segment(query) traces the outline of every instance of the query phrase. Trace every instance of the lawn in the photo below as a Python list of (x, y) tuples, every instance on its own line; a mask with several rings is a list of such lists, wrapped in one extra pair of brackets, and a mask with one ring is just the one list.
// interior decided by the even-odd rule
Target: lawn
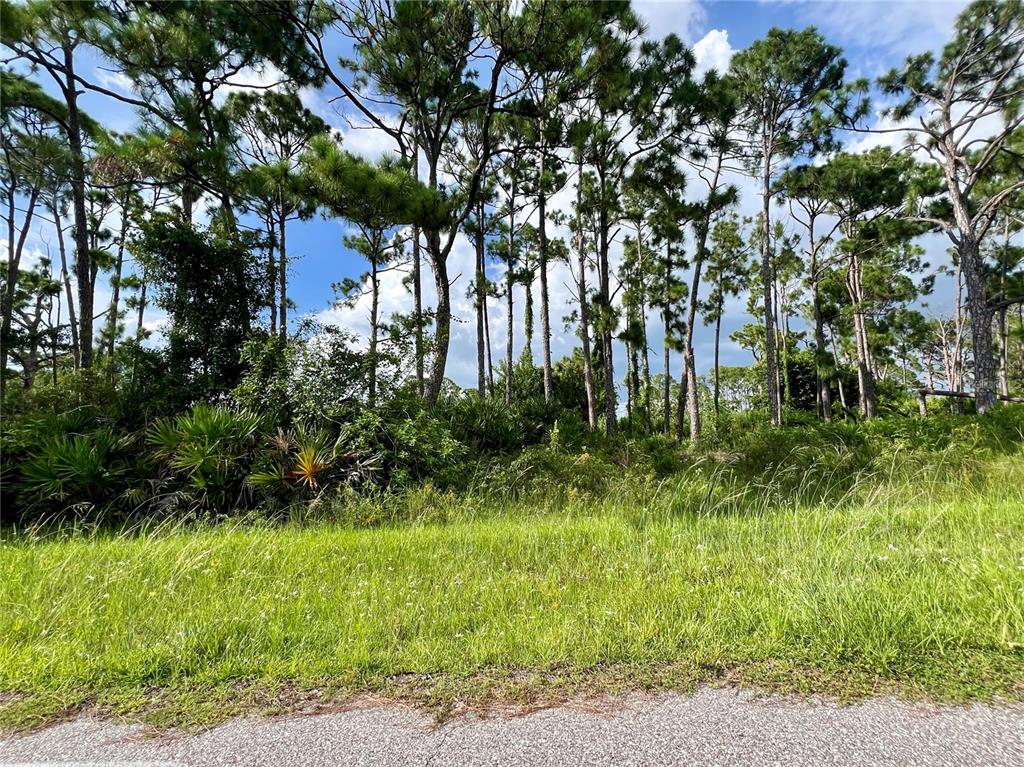
[(175, 718), (202, 721), (291, 690), (344, 695), (370, 690), (443, 703), (497, 695), (596, 692), (634, 686), (682, 686), (723, 676), (778, 688), (852, 693), (877, 691), (954, 700), (1024, 698), (1024, 459), (1020, 454), (989, 458), (984, 480), (861, 486), (857, 501), (697, 514), (688, 509), (692, 488), (682, 479), (653, 484), (646, 493), (566, 501), (563, 509), (479, 510), (444, 524), (410, 523), (366, 529), (327, 524), (230, 523), (117, 535), (7, 536), (0, 550), (0, 716), (7, 725), (39, 722), (87, 702), (121, 713), (172, 712)]

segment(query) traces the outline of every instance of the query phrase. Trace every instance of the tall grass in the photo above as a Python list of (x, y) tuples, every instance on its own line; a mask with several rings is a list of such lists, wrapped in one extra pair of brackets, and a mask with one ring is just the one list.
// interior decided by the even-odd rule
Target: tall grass
[(1024, 457), (1012, 454), (976, 462), (894, 462), (849, 482), (828, 472), (794, 495), (792, 478), (781, 475), (744, 486), (730, 481), (721, 467), (667, 479), (627, 483), (600, 500), (570, 493), (504, 504), (481, 498), (425, 491), (404, 498), (416, 523), (363, 529), (346, 523), (284, 524), (242, 520), (231, 524), (175, 526), (83, 535), (15, 535), (0, 543), (0, 689), (67, 704), (96, 696), (143, 695), (152, 688), (221, 686), (243, 682), (314, 684), (340, 679), (356, 688), (377, 686), (398, 673), (470, 678), (482, 672), (680, 664), (713, 669), (773, 666), (784, 677), (812, 673), (835, 679), (856, 675), (884, 680), (899, 689), (960, 698), (1022, 695), (1024, 656)]

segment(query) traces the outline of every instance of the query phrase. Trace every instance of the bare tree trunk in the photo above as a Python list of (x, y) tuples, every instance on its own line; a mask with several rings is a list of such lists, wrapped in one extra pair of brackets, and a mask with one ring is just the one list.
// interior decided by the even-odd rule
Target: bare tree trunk
[(116, 339), (118, 334), (119, 306), (120, 291), (123, 265), (123, 257), (128, 226), (127, 202), (128, 194), (126, 193), (121, 205), (122, 213), (122, 218), (115, 264), (115, 269), (112, 281), (112, 294), (108, 319), (107, 355), (110, 362), (109, 376), (113, 377), (113, 363)]
[(541, 309), (542, 351), (543, 383), (545, 401), (550, 402), (553, 397), (553, 377), (551, 347), (550, 313), (548, 279), (548, 246), (546, 226), (546, 191), (544, 187), (545, 155), (542, 148), (538, 155), (538, 165), (539, 181), (538, 185), (539, 247), (540, 295)]
[[(421, 264), (422, 260), (420, 242), (420, 229), (418, 225), (414, 225), (412, 229), (412, 275), (414, 306), (413, 312), (414, 324), (414, 349), (417, 389), (418, 394), (422, 397), (426, 395), (425, 380), (422, 294)], [(414, 138), (412, 156), (412, 169), (413, 179), (419, 181), (419, 146), (416, 140), (416, 126), (414, 121), (411, 126)]]
[(35, 307), (28, 326), (30, 338), (30, 349), (23, 365), (23, 375), (24, 385), (27, 390), (32, 388), (38, 370), (39, 344), (39, 327), (42, 320), (42, 305), (44, 296), (40, 292), (36, 298)]
[(999, 310), (997, 318), (997, 322), (999, 346), (999, 377), (1000, 391), (1003, 396), (1010, 396), (1008, 365), (1009, 359), (1009, 345), (1007, 323), (1007, 307), (1003, 306)]
[(67, 251), (64, 236), (64, 229), (58, 209), (57, 196), (55, 192), (52, 199), (52, 213), (58, 241), (58, 246), (61, 262), (61, 276), (66, 294), (68, 306), (68, 314), (74, 363), (76, 371), (80, 366), (80, 359), (79, 328), (76, 315), (74, 298), (68, 266)]
[(599, 225), (599, 251), (598, 255), (599, 289), (604, 315), (601, 325), (602, 356), (604, 379), (604, 399), (605, 430), (608, 437), (614, 434), (616, 423), (616, 399), (613, 358), (613, 331), (611, 315), (609, 264), (609, 242), (608, 238), (609, 228), (608, 203), (605, 199), (606, 189), (603, 171), (599, 166), (598, 171), (600, 188)]
[(145, 290), (146, 286), (145, 271), (143, 268), (142, 273), (142, 286), (138, 292), (138, 318), (135, 325), (135, 341), (142, 344), (142, 332), (144, 328), (142, 323), (145, 313)]
[[(447, 252), (442, 250), (440, 229), (434, 228), (429, 231), (427, 239), (427, 249), (433, 271), (437, 300), (435, 315), (434, 351), (432, 359), (429, 379), (426, 383), (425, 398), (430, 407), (435, 405), (439, 398), (443, 387), (450, 344), (451, 315), (450, 283), (447, 266)], [(436, 142), (433, 151), (429, 154), (430, 162), (428, 181), (428, 189), (438, 190), (437, 162), (440, 155), (440, 149)]]
[(276, 337), (278, 333), (277, 288), (277, 273), (274, 253), (276, 236), (276, 229), (273, 219), (272, 214), (268, 214), (265, 223), (267, 234), (267, 304), (269, 312), (270, 332), (271, 337)]
[(685, 421), (687, 414), (688, 390), (690, 377), (688, 367), (688, 362), (684, 354), (683, 365), (680, 374), (680, 382), (677, 401), (677, 406), (675, 436), (676, 440), (680, 442), (683, 440), (685, 431)]
[(586, 255), (581, 206), (582, 163), (578, 161), (578, 169), (576, 193), (577, 221), (577, 251), (578, 265), (577, 288), (580, 305), (580, 320), (579, 333), (582, 346), (584, 381), (587, 403), (588, 426), (592, 432), (597, 429), (597, 413), (596, 390), (593, 369), (590, 332), (589, 301), (586, 274)]
[(431, 371), (429, 379), (426, 383), (425, 399), (431, 406), (435, 404), (440, 396), (443, 386), (450, 341), (451, 314), (450, 289), (446, 259), (441, 255), (440, 232), (433, 229), (428, 236), (428, 252), (430, 256), (437, 296), (435, 316), (434, 352), (431, 363)]
[[(49, 311), (49, 319), (51, 330), (51, 350), (52, 382), (55, 387), (58, 380), (58, 337), (61, 320), (61, 303), (59, 292), (51, 296)], [(57, 302), (57, 314), (56, 321), (53, 320), (53, 303), (55, 298)]]
[(789, 352), (788, 344), (789, 334), (788, 317), (787, 313), (788, 307), (784, 304), (783, 291), (777, 279), (775, 282), (776, 288), (775, 304), (777, 309), (777, 319), (776, 326), (778, 330), (779, 343), (779, 382), (781, 402), (784, 409), (790, 406), (791, 399), (788, 362)]
[(486, 280), (484, 258), (485, 244), (484, 239), (483, 202), (477, 206), (477, 226), (475, 234), (476, 264), (475, 293), (477, 351), (477, 388), (479, 397), (484, 398), (486, 391), (485, 350), (485, 322)]
[(720, 302), (718, 308), (716, 316), (714, 340), (714, 391), (713, 395), (714, 405), (714, 410), (716, 418), (716, 429), (717, 427), (717, 421), (720, 415), (720, 366), (719, 362), (720, 352), (720, 342), (721, 320), (723, 308), (722, 302)]
[(992, 313), (987, 305), (986, 280), (977, 242), (970, 239), (963, 239), (961, 243), (960, 252), (967, 291), (967, 304), (971, 325), (971, 336), (974, 359), (974, 383), (976, 408), (979, 414), (984, 414), (996, 405), (996, 368), (993, 350), (991, 321)]
[(380, 244), (377, 238), (373, 244), (373, 255), (371, 259), (371, 297), (369, 350), (368, 389), (367, 402), (370, 409), (374, 408), (376, 404), (377, 386), (377, 376), (378, 360), (377, 356), (379, 316), (379, 294), (378, 263)]
[(775, 319), (772, 298), (774, 275), (771, 260), (770, 204), (771, 198), (770, 159), (772, 154), (766, 146), (763, 151), (762, 184), (761, 259), (760, 270), (763, 290), (765, 335), (765, 354), (767, 390), (770, 419), (773, 426), (781, 426), (781, 404), (779, 399), (778, 370), (775, 330)]
[(506, 364), (505, 387), (505, 404), (510, 405), (512, 401), (512, 375), (513, 367), (514, 299), (513, 295), (515, 264), (514, 258), (515, 252), (515, 217), (516, 181), (513, 176), (510, 191), (508, 221), (506, 289), (507, 312), (506, 323)]
[(532, 340), (534, 328), (533, 293), (532, 288), (532, 275), (524, 274), (523, 284), (524, 290), (524, 346), (522, 354), (525, 359), (529, 361), (532, 367), (533, 361)]
[(637, 363), (635, 347), (627, 341), (626, 368), (627, 398), (626, 405), (627, 421), (631, 422), (632, 420), (634, 397), (634, 392), (638, 385), (638, 379), (634, 378)]
[(866, 418), (873, 418), (876, 414), (875, 384), (873, 366), (870, 352), (866, 320), (863, 310), (863, 296), (861, 285), (860, 260), (855, 252), (850, 257), (847, 275), (847, 287), (853, 306), (854, 333), (857, 353), (858, 375), (861, 414)]
[[(999, 352), (998, 363), (1000, 392), (1004, 396), (1009, 396), (1009, 377), (1008, 370), (1009, 362), (1007, 317), (1008, 307), (1005, 303), (1000, 306), (997, 317), (998, 348)], [(1005, 301), (1007, 297), (1006, 290), (1007, 265), (1010, 240), (1009, 217), (1004, 222), (1004, 241), (1000, 272), (1000, 300)]]
[(487, 380), (488, 392), (490, 396), (494, 397), (494, 382), (493, 363), (491, 343), (491, 337), (489, 327), (489, 314), (486, 293), (483, 299), (483, 315), (487, 364)]
[(671, 424), (671, 402), (670, 389), (672, 379), (670, 361), (670, 316), (669, 303), (670, 293), (669, 284), (673, 268), (671, 243), (667, 243), (666, 248), (666, 254), (662, 301), (663, 301), (662, 317), (663, 323), (663, 365), (664, 369), (662, 399), (663, 412), (662, 417), (662, 432), (666, 435), (670, 434)]
[(78, 85), (75, 76), (72, 47), (64, 47), (66, 81), (63, 88), (67, 107), (67, 135), (70, 149), (72, 202), (74, 211), (75, 271), (77, 280), (78, 294), (80, 363), (83, 368), (91, 367), (93, 358), (92, 339), (93, 333), (94, 295), (92, 289), (92, 263), (88, 235), (88, 220), (86, 212), (86, 182), (84, 157), (78, 103)]
[[(652, 431), (651, 415), (650, 410), (652, 395), (646, 313), (647, 315), (646, 286), (644, 281), (645, 267), (645, 250), (640, 234), (638, 233), (638, 249), (639, 257), (638, 261), (640, 276), (639, 281), (638, 312), (639, 336), (643, 348), (635, 349), (635, 353), (640, 353), (642, 362), (642, 389), (637, 381), (637, 398), (642, 409), (644, 430), (646, 435), (650, 435)], [(634, 374), (636, 377), (636, 360), (634, 360)]]
[(841, 362), (838, 345), (834, 330), (830, 327), (830, 332), (833, 350), (833, 356), (835, 367), (838, 373), (836, 377), (837, 385), (841, 406), (845, 414), (849, 410), (845, 394), (841, 372)]
[(641, 316), (641, 335), (644, 340), (643, 344), (641, 362), (642, 360), (642, 375), (643, 379), (642, 400), (645, 433), (649, 435), (652, 433), (651, 408), (652, 392), (649, 352), (647, 341), (647, 332), (645, 314), (642, 307)]
[(287, 339), (288, 333), (288, 323), (287, 272), (288, 266), (286, 244), (286, 228), (287, 212), (282, 193), (280, 213), (278, 224), (279, 233), (277, 246), (278, 252), (278, 264), (277, 274), (279, 282), (279, 315), (278, 332), (281, 339)]
[(9, 210), (8, 237), (7, 279), (2, 299), (2, 325), (0, 325), (0, 397), (6, 386), (3, 374), (6, 370), (9, 353), (8, 343), (12, 329), (15, 296), (17, 287), (20, 265), (25, 243), (31, 224), (40, 191), (34, 184), (30, 193), (24, 221), (16, 243), (14, 237), (15, 204), (14, 199), (14, 184), (12, 179), (9, 195), (8, 206)]
[(706, 255), (707, 241), (711, 220), (711, 201), (717, 192), (722, 167), (723, 155), (721, 149), (716, 159), (715, 170), (709, 185), (709, 199), (708, 206), (697, 229), (697, 234), (692, 281), (690, 287), (686, 326), (686, 336), (685, 347), (688, 388), (688, 404), (691, 442), (695, 442), (699, 439), (700, 429), (699, 394), (696, 381), (694, 349), (693, 345), (700, 284), (703, 264)]
[[(826, 376), (824, 372), (827, 368), (828, 353), (826, 347), (823, 317), (818, 280), (812, 276), (812, 303), (814, 316), (815, 352), (817, 373), (818, 395), (823, 420), (830, 423), (833, 419), (833, 411), (829, 376)], [(812, 257), (811, 268), (813, 273), (815, 267), (815, 261)]]

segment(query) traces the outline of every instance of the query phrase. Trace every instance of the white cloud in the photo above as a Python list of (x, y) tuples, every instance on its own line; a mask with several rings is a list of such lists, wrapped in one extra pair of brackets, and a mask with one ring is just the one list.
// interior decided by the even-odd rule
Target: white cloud
[[(843, 45), (855, 45), (887, 55), (882, 59), (865, 58), (861, 63), (876, 74), (895, 63), (891, 54), (907, 55), (940, 48), (949, 40), (955, 19), (967, 4), (967, 0), (935, 0), (912, 2), (884, 0), (835, 0), (831, 2), (799, 2), (796, 16), (801, 22), (818, 26), (825, 36)], [(875, 67), (869, 64), (875, 60)]]
[(729, 43), (727, 30), (712, 29), (693, 45), (693, 51), (696, 61), (696, 75), (700, 76), (712, 69), (722, 74), (728, 70), (734, 50)]
[(638, 0), (632, 3), (632, 8), (641, 17), (647, 28), (644, 36), (658, 41), (673, 32), (685, 42), (691, 42), (698, 37), (706, 21), (706, 12), (701, 3), (696, 0)]

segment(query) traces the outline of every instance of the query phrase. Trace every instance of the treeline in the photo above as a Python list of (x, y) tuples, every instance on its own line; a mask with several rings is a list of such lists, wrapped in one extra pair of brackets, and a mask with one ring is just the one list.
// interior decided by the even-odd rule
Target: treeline
[[(732, 407), (763, 409), (774, 426), (792, 409), (808, 409), (827, 422), (843, 413), (871, 417), (923, 384), (973, 391), (981, 414), (1024, 385), (1024, 274), (1019, 236), (1024, 223), (1023, 11), (1020, 2), (975, 2), (962, 13), (943, 52), (914, 55), (874, 83), (850, 80), (842, 52), (814, 30), (775, 30), (734, 56), (728, 71), (696, 75), (693, 54), (677, 37), (652, 42), (628, 2), (473, 2), (63, 2), (3, 4), (2, 143), (7, 254), (2, 283), (2, 378), (7, 412), (29, 412), (78, 371), (97, 370), (80, 381), (103, 381), (137, 422), (175, 414), (197, 404), (233, 401), (280, 411), (301, 399), (305, 416), (321, 418), (341, 401), (376, 409), (411, 392), (429, 409), (444, 398), (453, 319), (475, 324), (478, 396), (521, 405), (524, 397), (577, 411), (590, 429), (612, 434), (624, 412), (631, 429), (699, 439), (706, 414), (720, 412), (726, 383)], [(353, 227), (344, 244), (366, 260), (366, 274), (338, 282), (339, 301), (369, 306), (369, 338), (357, 339), (294, 318), (288, 231), (314, 214), (342, 219)], [(394, 151), (374, 163), (349, 154), (314, 105), (331, 97), (355, 120), (389, 138)], [(923, 259), (921, 236), (945, 235), (950, 248), (951, 317), (926, 318), (917, 307), (933, 289), (937, 271)], [(719, 370), (722, 318), (742, 295), (756, 321), (732, 335), (756, 360), (748, 371)], [(883, 123), (900, 126), (899, 148), (850, 153), (841, 146), (865, 133), (871, 93), (881, 96)], [(466, 276), (476, 316), (453, 318), (452, 251), (463, 235), (475, 246), (474, 274)], [(550, 341), (560, 322), (550, 294), (555, 275), (571, 284), (573, 312), (564, 322), (580, 341), (572, 357), (554, 360)], [(86, 95), (136, 110), (137, 129), (119, 135), (81, 107)], [(695, 331), (701, 323), (714, 328), (713, 372), (705, 382), (696, 374)], [(382, 279), (403, 270), (413, 311), (397, 313), (381, 298)], [(738, 214), (740, 175), (756, 185), (760, 212), (752, 219)], [(160, 344), (146, 346), (147, 312), (156, 303), (167, 317)], [(505, 349), (492, 348), (492, 306), (504, 303)], [(523, 317), (523, 357), (513, 356), (518, 313)], [(39, 230), (47, 257), (26, 265)], [(108, 305), (95, 302), (104, 281), (111, 285)], [(652, 374), (652, 354), (662, 357), (662, 374)], [(424, 298), (425, 280), (433, 279), (432, 306)]]

